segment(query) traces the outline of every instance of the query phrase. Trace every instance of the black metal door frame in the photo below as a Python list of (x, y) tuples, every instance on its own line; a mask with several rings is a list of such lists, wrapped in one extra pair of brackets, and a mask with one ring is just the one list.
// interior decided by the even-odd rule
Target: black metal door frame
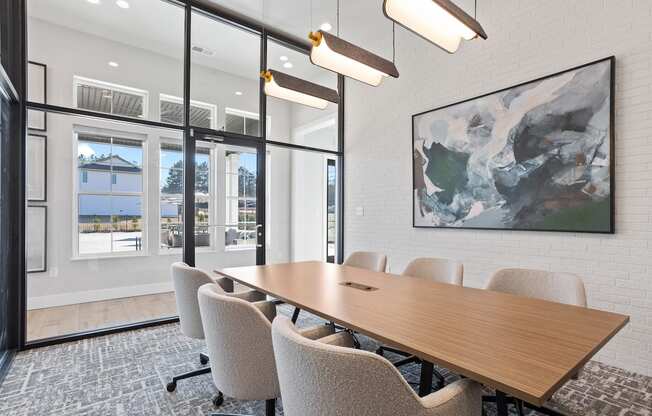
[[(221, 134), (209, 133), (205, 130), (201, 129), (190, 129), (195, 142), (199, 141), (216, 143), (221, 145), (242, 147), (255, 150), (257, 158), (256, 195), (256, 264), (261, 265), (265, 264), (265, 252), (266, 248), (265, 241), (266, 216), (265, 212), (266, 200), (266, 172), (265, 167), (266, 155), (265, 142), (254, 138), (247, 138), (239, 135), (222, 132)], [(193, 209), (194, 207), (194, 193), (193, 195)]]

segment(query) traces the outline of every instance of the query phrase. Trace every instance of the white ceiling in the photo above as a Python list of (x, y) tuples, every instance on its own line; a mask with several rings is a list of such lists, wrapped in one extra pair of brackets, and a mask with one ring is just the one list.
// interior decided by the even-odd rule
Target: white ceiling
[[(100, 4), (92, 4), (86, 0), (28, 0), (28, 15), (58, 25), (171, 57), (179, 60), (183, 60), (183, 41), (184, 13), (181, 7), (159, 0), (129, 0), (130, 6), (127, 10), (117, 7), (114, 0), (100, 0)], [(192, 43), (212, 51), (214, 56), (209, 56), (193, 53), (193, 63), (202, 65), (252, 79), (258, 78), (259, 56), (259, 37), (217, 21), (197, 12), (192, 19)], [(224, 0), (211, 0), (216, 3), (260, 20), (263, 16), (263, 3), (265, 23), (302, 38), (308, 36), (311, 14), (315, 28), (326, 21), (335, 26), (335, 0), (315, 0), (311, 13), (310, 0), (264, 0)], [(282, 70), (287, 73), (335, 87), (335, 76), (310, 64), (307, 55), (276, 45), (269, 45), (268, 50), (268, 63), (270, 68)], [(287, 56), (294, 66), (290, 69), (282, 68), (281, 55)]]

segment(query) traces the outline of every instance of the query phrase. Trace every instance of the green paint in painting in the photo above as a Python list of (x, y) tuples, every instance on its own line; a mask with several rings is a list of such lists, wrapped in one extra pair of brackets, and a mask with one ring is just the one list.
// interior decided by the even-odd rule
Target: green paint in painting
[(433, 143), (430, 149), (425, 148), (423, 149), (428, 159), (428, 165), (426, 170), (426, 174), (433, 184), (443, 190), (437, 194), (437, 198), (443, 203), (448, 204), (452, 202), (454, 195), (462, 191), (468, 182), (467, 167), (467, 163), (470, 155), (465, 153), (457, 152), (448, 149), (444, 146), (438, 143)]
[(589, 202), (579, 207), (565, 209), (553, 214), (546, 216), (539, 224), (535, 224), (535, 228), (555, 230), (590, 231), (610, 232), (611, 217), (610, 202), (608, 198), (602, 201)]

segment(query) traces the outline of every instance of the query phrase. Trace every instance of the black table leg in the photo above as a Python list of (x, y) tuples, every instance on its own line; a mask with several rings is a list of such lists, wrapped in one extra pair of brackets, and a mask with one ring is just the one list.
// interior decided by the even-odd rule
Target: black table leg
[(496, 393), (496, 398), (497, 416), (508, 416), (508, 406), (506, 394), (502, 392), (497, 390)]
[(421, 366), (421, 370), (419, 390), (419, 396), (424, 397), (432, 392), (432, 383), (433, 371), (434, 367), (432, 363), (426, 361), (422, 361)]
[(301, 310), (297, 307), (295, 307), (291, 320), (293, 324), (295, 324), (299, 316), (299, 314)]

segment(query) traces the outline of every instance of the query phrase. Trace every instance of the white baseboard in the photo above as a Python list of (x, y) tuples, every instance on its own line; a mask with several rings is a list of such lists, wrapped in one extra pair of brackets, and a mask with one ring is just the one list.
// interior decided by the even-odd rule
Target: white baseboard
[(27, 310), (46, 308), (91, 302), (107, 300), (152, 294), (170, 292), (174, 291), (172, 282), (159, 283), (103, 289), (88, 291), (79, 291), (45, 296), (31, 297), (27, 298)]

